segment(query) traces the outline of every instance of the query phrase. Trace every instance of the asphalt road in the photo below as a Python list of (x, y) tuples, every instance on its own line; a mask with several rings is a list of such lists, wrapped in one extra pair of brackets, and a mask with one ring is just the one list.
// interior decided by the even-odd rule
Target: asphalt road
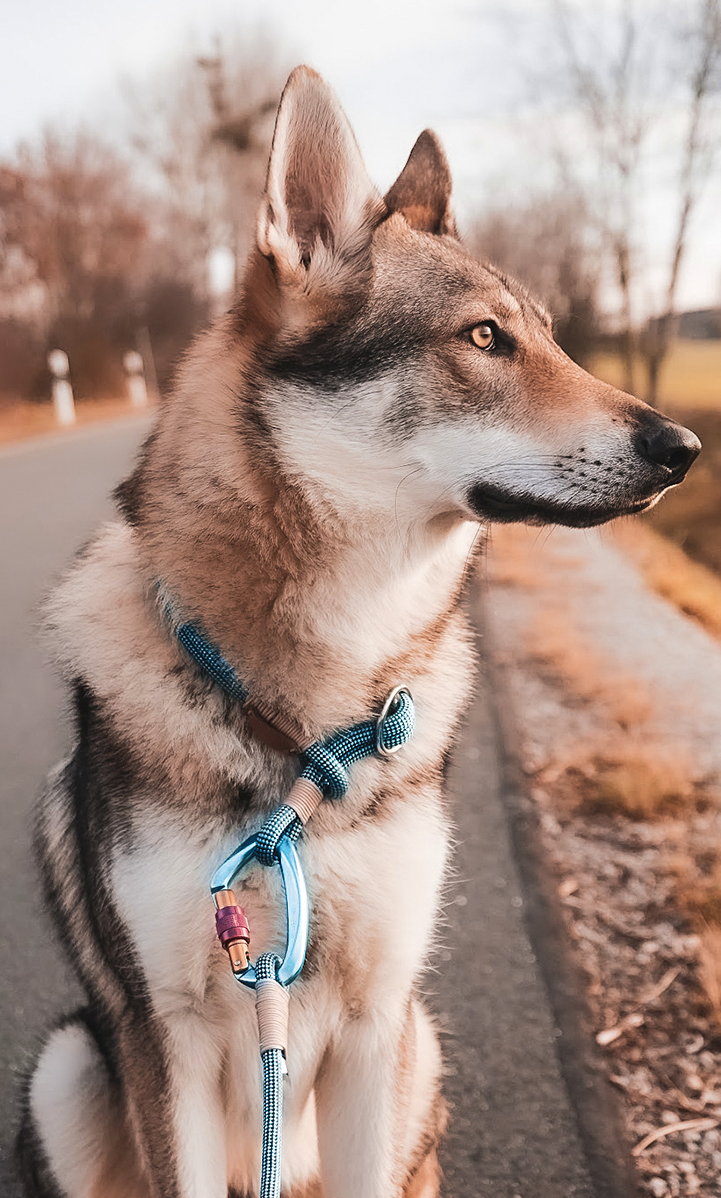
[(14, 1135), (19, 1081), (35, 1051), (43, 1028), (56, 1016), (76, 1005), (80, 996), (56, 946), (56, 937), (39, 901), (37, 880), (29, 849), (30, 811), (45, 774), (71, 742), (64, 690), (49, 665), (37, 633), (37, 609), (53, 581), (99, 522), (113, 514), (110, 490), (129, 468), (147, 421), (131, 420), (42, 438), (0, 451), (0, 844), (0, 1064), (2, 1083), (0, 1102), (0, 1195), (4, 1198), (19, 1196), (9, 1158)]
[[(559, 1035), (527, 933), (522, 888), (512, 854), (502, 794), (497, 737), (488, 684), (483, 680), (450, 774), (459, 836), (455, 879), (450, 889), (444, 946), (425, 987), (441, 1023), (447, 1063), (446, 1090), (453, 1112), (444, 1151), (445, 1193), (454, 1198), (592, 1198), (593, 1192), (556, 1052)], [(37, 603), (74, 551), (112, 509), (108, 493), (127, 469), (145, 426), (137, 420), (46, 439), (0, 452), (0, 662), (0, 733), (2, 748), (0, 783), (0, 1062), (2, 1068), (0, 1186), (1, 1198), (19, 1198), (10, 1163), (19, 1081), (49, 1021), (77, 1002), (79, 995), (56, 947), (52, 928), (42, 910), (29, 850), (29, 813), (46, 771), (70, 744), (64, 693), (46, 662), (35, 631)]]

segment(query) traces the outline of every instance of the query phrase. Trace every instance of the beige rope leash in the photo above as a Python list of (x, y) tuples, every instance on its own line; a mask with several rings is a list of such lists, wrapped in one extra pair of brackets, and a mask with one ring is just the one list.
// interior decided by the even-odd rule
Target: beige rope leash
[(279, 1049), (285, 1056), (287, 1049), (289, 1018), (289, 991), (274, 978), (258, 979), (255, 990), (255, 1004), (258, 1023), (261, 1055), (269, 1049)]
[(303, 824), (306, 825), (324, 798), (320, 789), (309, 779), (299, 777), (295, 782), (284, 804), (293, 809)]

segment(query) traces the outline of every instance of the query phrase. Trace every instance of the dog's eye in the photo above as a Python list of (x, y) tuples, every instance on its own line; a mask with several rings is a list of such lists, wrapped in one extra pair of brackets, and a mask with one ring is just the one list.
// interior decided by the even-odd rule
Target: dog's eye
[(481, 349), (486, 351), (491, 350), (495, 347), (495, 336), (493, 327), (486, 323), (475, 325), (470, 331), (470, 336), (474, 345)]

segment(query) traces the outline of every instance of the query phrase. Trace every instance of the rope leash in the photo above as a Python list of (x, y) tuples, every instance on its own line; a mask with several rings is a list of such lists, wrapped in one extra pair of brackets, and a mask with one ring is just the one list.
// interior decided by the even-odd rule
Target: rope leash
[(281, 958), (272, 953), (264, 953), (256, 960), (256, 1007), (259, 1029), (260, 1052), (263, 1072), (263, 1113), (261, 1167), (259, 1198), (279, 1198), (281, 1187), (282, 1135), (284, 1089), (283, 1078), (287, 1071), (286, 1061), (289, 997), (288, 991), (276, 980)]
[[(280, 1198), (284, 1077), (287, 1073), (286, 1061), (289, 1007), (288, 985), (301, 973), (307, 950), (310, 916), (306, 884), (295, 842), (323, 799), (339, 799), (346, 793), (350, 783), (349, 767), (368, 756), (390, 757), (411, 739), (415, 725), (415, 709), (409, 689), (399, 685), (388, 696), (377, 719), (365, 721), (299, 749), (304, 765), (285, 802), (270, 815), (257, 833), (242, 843), (218, 868), (210, 884), (216, 907), (216, 931), (221, 944), (228, 953), (233, 973), (240, 984), (254, 989), (263, 1077), (263, 1123), (259, 1198)], [(264, 866), (279, 865), (286, 906), (286, 947), (283, 958), (269, 951), (260, 955), (253, 966), (250, 959), (250, 928), (231, 886), (236, 878), (253, 859)], [(176, 619), (172, 603), (158, 588), (165, 613), (181, 645), (203, 671), (232, 698), (246, 706), (249, 693), (230, 664), (194, 624)], [(271, 728), (285, 728), (278, 720)]]

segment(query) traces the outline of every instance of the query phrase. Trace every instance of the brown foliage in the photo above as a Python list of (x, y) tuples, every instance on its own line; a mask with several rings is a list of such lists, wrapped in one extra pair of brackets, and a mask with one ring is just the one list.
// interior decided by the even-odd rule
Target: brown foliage
[[(19, 147), (14, 164), (0, 169), (0, 272), (5, 286), (6, 306), (20, 313), (6, 320), (0, 353), (0, 393), (12, 398), (50, 395), (50, 380), (46, 364), (47, 350), (58, 346), (68, 352), (75, 398), (115, 396), (124, 394), (123, 353), (137, 345), (139, 327), (147, 327), (156, 350), (161, 387), (168, 384), (179, 354), (207, 316), (207, 305), (183, 276), (168, 244), (162, 205), (135, 186), (129, 165), (99, 138), (82, 133), (64, 138), (47, 131), (37, 142)], [(156, 273), (161, 265), (167, 274)]]
[(37, 143), (20, 145), (14, 170), (5, 169), (6, 182), (12, 176), (12, 187), (6, 185), (0, 193), (5, 248), (17, 250), (32, 267), (32, 278), (45, 286), (52, 316), (89, 317), (105, 300), (105, 293), (132, 279), (147, 232), (141, 198), (132, 186), (129, 169), (120, 157), (96, 136), (81, 132), (66, 138), (46, 130)]
[(31, 394), (36, 386), (41, 356), (41, 345), (37, 335), (29, 324), (11, 317), (0, 318), (0, 402)]
[(547, 305), (555, 318), (554, 333), (559, 343), (575, 361), (587, 362), (595, 346), (598, 312), (597, 305), (598, 269), (589, 238), (589, 217), (581, 197), (556, 193), (543, 197), (538, 197), (525, 204), (488, 210), (473, 226), (469, 238), (472, 250), (483, 260), (489, 261), (522, 282)]

